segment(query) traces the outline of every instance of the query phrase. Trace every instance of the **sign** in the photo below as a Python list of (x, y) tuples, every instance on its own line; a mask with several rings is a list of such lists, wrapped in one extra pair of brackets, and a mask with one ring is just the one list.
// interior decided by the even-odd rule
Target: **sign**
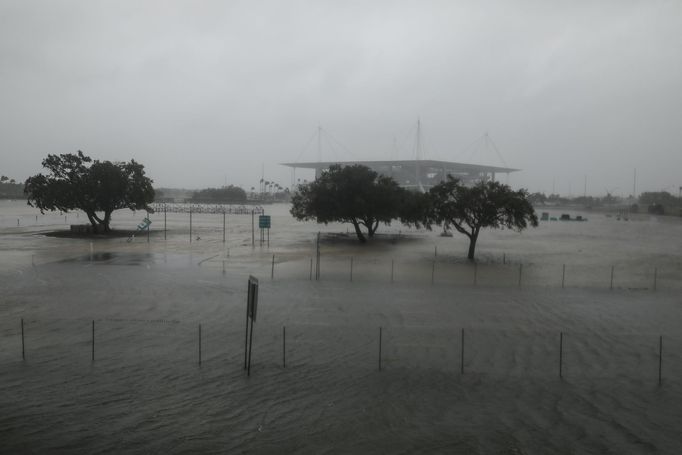
[(248, 284), (247, 303), (247, 317), (249, 317), (254, 321), (256, 320), (258, 299), (258, 279), (252, 276), (249, 276)]
[(262, 229), (270, 229), (271, 227), (271, 217), (268, 215), (260, 215), (259, 218), (259, 228)]
[(146, 217), (145, 217), (142, 222), (138, 224), (137, 229), (139, 230), (143, 230), (147, 228), (152, 222)]

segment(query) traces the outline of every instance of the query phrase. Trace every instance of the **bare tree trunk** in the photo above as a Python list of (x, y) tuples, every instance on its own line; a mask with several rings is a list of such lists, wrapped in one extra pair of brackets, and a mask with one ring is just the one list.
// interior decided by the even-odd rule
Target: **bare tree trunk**
[(368, 225), (368, 235), (371, 239), (373, 237), (378, 227), (379, 221), (370, 221)]
[(86, 211), (86, 214), (93, 228), (93, 231), (96, 232), (98, 227), (98, 222), (95, 214), (89, 211)]
[(477, 235), (471, 235), (473, 236), (469, 236), (470, 242), (468, 252), (468, 256), (467, 256), (470, 261), (474, 260), (475, 251), (477, 239)]
[(365, 243), (366, 239), (360, 227), (358, 222), (355, 220), (353, 220), (352, 223), (354, 226), (356, 234), (360, 242)]
[(111, 218), (111, 211), (106, 211), (105, 214), (104, 218), (102, 222), (104, 233), (108, 233), (110, 232), (110, 228), (109, 226)]

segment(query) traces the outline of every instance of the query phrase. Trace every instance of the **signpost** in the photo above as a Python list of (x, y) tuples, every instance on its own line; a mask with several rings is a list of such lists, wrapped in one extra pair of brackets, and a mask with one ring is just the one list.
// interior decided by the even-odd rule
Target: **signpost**
[[(258, 279), (250, 275), (248, 280), (247, 295), (246, 329), (245, 338), (245, 356), (244, 369), (247, 370), (247, 375), (250, 376), (252, 346), (253, 334), (253, 324), (256, 320), (258, 299)], [(249, 319), (251, 323), (249, 324)]]
[(147, 230), (148, 243), (149, 241), (149, 232), (150, 226), (152, 222), (150, 221), (148, 217), (145, 217), (142, 222), (137, 225), (137, 227), (136, 232), (131, 234), (128, 238), (126, 242), (132, 242), (135, 237), (135, 233), (143, 231)]
[(261, 247), (265, 241), (265, 231), (267, 228), (267, 244), (269, 248), (269, 233), (271, 226), (271, 217), (268, 215), (260, 215), (259, 218), (260, 240)]

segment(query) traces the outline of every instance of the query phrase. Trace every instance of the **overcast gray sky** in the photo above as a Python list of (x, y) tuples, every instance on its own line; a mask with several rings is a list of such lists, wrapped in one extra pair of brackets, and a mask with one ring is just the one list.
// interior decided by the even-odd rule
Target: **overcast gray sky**
[(317, 141), (311, 139), (320, 124), (338, 143), (332, 148), (325, 141), (321, 157), (326, 160), (413, 158), (415, 123), (421, 118), (425, 158), (503, 165), (499, 157), (486, 147), (467, 147), (487, 131), (507, 165), (524, 170), (509, 177), (511, 186), (582, 195), (586, 175), (589, 194), (604, 194), (606, 188), (624, 195), (632, 193), (634, 172), (637, 168), (637, 192), (666, 189), (676, 194), (682, 183), (682, 1), (670, 1), (320, 1), (60, 1), (0, 0), (0, 173), (21, 180), (41, 171), (40, 162), (47, 154), (83, 151), (96, 159), (141, 161), (157, 185), (195, 188), (233, 183), (248, 188), (257, 186), (264, 166), (266, 179), (289, 186), (292, 173), (277, 162), (317, 160)]

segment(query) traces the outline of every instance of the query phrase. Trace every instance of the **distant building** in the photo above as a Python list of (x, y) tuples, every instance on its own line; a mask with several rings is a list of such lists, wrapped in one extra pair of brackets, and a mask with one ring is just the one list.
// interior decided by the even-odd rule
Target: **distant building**
[(466, 183), (473, 183), (479, 181), (495, 180), (498, 174), (508, 174), (519, 169), (431, 160), (402, 160), (390, 161), (361, 161), (325, 162), (281, 163), (282, 165), (297, 169), (314, 169), (316, 178), (325, 170), (335, 163), (344, 166), (359, 164), (367, 167), (380, 174), (392, 177), (402, 187), (421, 191), (425, 191), (444, 180), (448, 174)]

